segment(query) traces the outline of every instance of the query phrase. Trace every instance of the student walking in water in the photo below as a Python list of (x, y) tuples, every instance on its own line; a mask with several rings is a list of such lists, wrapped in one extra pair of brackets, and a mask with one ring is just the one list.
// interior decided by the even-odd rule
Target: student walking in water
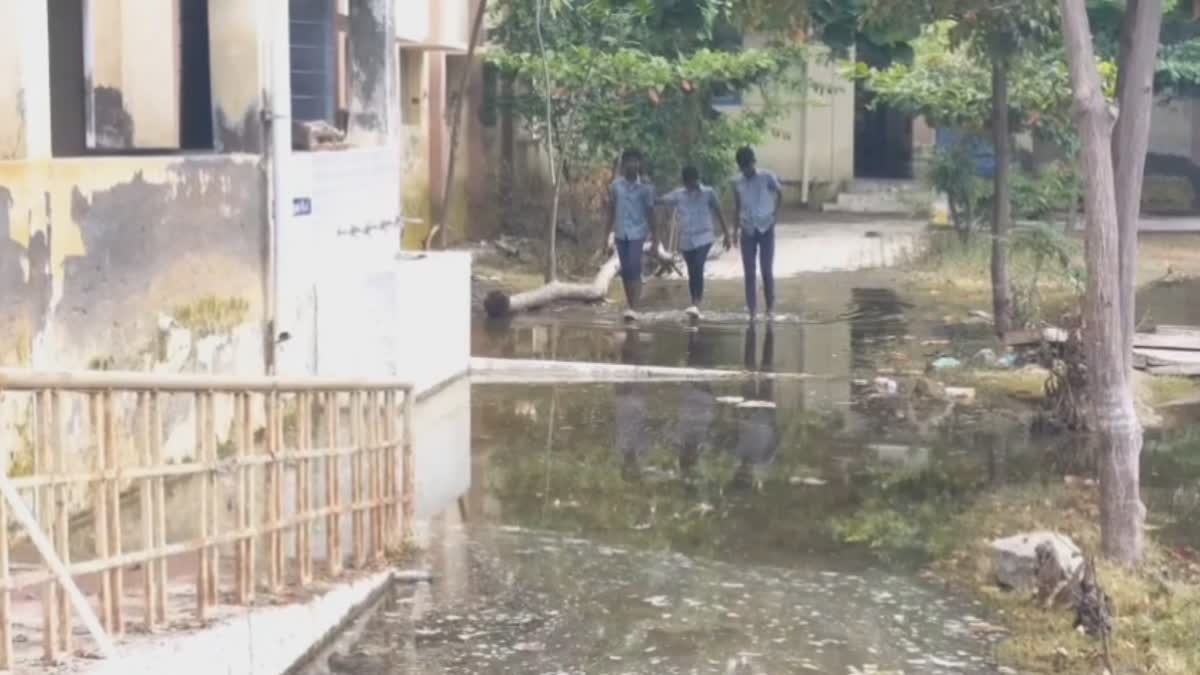
[(636, 321), (641, 295), (643, 246), (648, 238), (655, 248), (658, 243), (653, 221), (654, 217), (655, 194), (653, 185), (640, 179), (642, 156), (639, 151), (631, 149), (624, 152), (621, 159), (621, 176), (615, 179), (610, 186), (608, 223), (619, 259), (627, 307), (624, 316), (627, 323)]
[(731, 238), (720, 208), (720, 204), (714, 189), (700, 182), (698, 169), (689, 165), (682, 170), (682, 186), (665, 195), (663, 201), (674, 208), (679, 226), (679, 247), (686, 263), (691, 304), (685, 312), (694, 320), (699, 320), (704, 288), (704, 269), (710, 249), (715, 241), (713, 222), (714, 216), (719, 223), (723, 234), (723, 245), (726, 251), (731, 248)]
[(761, 270), (768, 322), (773, 319), (775, 300), (773, 268), (775, 243), (775, 227), (782, 198), (781, 185), (773, 172), (757, 169), (754, 151), (748, 147), (741, 147), (736, 154), (736, 161), (740, 173), (733, 181), (736, 218), (741, 230), (740, 236), (743, 262), (746, 302), (751, 322), (755, 319), (757, 304), (756, 273), (756, 259)]

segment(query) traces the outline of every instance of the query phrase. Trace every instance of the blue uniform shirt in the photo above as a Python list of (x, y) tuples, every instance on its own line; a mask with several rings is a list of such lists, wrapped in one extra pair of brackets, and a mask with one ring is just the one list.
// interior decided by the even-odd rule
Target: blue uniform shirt
[(777, 178), (772, 172), (759, 169), (754, 176), (748, 178), (740, 173), (733, 181), (733, 186), (740, 200), (739, 223), (745, 233), (766, 232), (775, 225), (775, 211), (776, 195), (781, 192), (781, 186)]
[(655, 202), (655, 193), (653, 185), (639, 181), (628, 181), (623, 175), (612, 182), (610, 189), (610, 197), (615, 205), (613, 231), (616, 239), (627, 240), (643, 240), (649, 237), (650, 229), (648, 215)]
[(711, 244), (715, 241), (713, 222), (713, 210), (721, 208), (714, 188), (700, 184), (699, 189), (693, 192), (683, 187), (675, 189), (664, 197), (663, 201), (675, 208), (680, 228), (679, 250), (687, 251)]

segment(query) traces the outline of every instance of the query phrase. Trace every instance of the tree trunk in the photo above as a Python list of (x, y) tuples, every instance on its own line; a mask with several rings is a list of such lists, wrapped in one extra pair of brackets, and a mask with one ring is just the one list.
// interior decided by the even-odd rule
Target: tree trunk
[(445, 181), (434, 223), (425, 242), (424, 248), (431, 249), (435, 236), (440, 247), (445, 249), (447, 240), (446, 232), (447, 228), (445, 221), (449, 207), (450, 196), (452, 192), (459, 139), (463, 104), (473, 70), (474, 57), (487, 8), (488, 0), (480, 0), (475, 14), (464, 67), (457, 92), (447, 122), (450, 126), (449, 148)]
[(1140, 426), (1134, 409), (1131, 382), (1123, 365), (1117, 209), (1111, 147), (1114, 118), (1101, 88), (1084, 0), (1059, 0), (1075, 102), (1076, 123), (1081, 136), (1086, 177), (1085, 211), (1088, 284), (1084, 312), (1085, 343), (1092, 428), (1100, 440), (1102, 549), (1106, 557), (1131, 564), (1142, 558), (1145, 509), (1139, 497), (1139, 463), (1142, 441)]
[(993, 298), (994, 327), (997, 334), (1002, 336), (1011, 330), (1012, 312), (1011, 287), (1009, 276), (1009, 231), (1011, 220), (1010, 174), (1011, 170), (1011, 142), (1009, 126), (1009, 101), (1008, 88), (1009, 62), (1006, 56), (994, 55), (992, 61), (992, 124), (995, 165), (992, 223), (992, 238), (993, 246), (991, 262)]
[(553, 195), (552, 204), (548, 227), (548, 236), (547, 257), (545, 262), (544, 279), (545, 283), (550, 283), (556, 280), (557, 276), (557, 234), (561, 193), (561, 181), (556, 178), (553, 184)]
[(1123, 364), (1127, 371), (1132, 371), (1132, 352), (1136, 320), (1136, 271), (1141, 197), (1153, 101), (1153, 81), (1163, 10), (1162, 0), (1128, 0), (1122, 27), (1118, 85), (1119, 115), (1114, 132), (1113, 147), (1119, 242)]
[[(620, 271), (619, 258), (613, 253), (599, 270), (591, 283), (571, 283), (552, 281), (539, 288), (510, 296), (499, 291), (493, 291), (484, 299), (484, 310), (490, 318), (497, 318), (525, 311), (533, 311), (553, 304), (569, 302), (584, 303), (595, 303), (604, 301), (608, 296), (610, 286)], [(675, 261), (669, 252), (660, 244), (655, 250), (648, 241), (643, 246), (646, 257), (664, 266), (675, 267)]]

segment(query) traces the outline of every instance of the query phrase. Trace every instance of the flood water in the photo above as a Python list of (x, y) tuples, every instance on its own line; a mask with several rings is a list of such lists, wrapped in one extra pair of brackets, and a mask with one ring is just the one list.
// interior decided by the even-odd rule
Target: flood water
[[(664, 308), (636, 331), (616, 327), (610, 315), (577, 310), (475, 327), (477, 355), (690, 366), (811, 374), (805, 379), (750, 378), (721, 382), (474, 385), (469, 390), (469, 419), (445, 422), (469, 425), (470, 487), (456, 505), (432, 521), (428, 557), (436, 579), (431, 586), (397, 588), (359, 627), (308, 667), (307, 673), (996, 673), (988, 615), (919, 572), (940, 537), (939, 525), (992, 489), (1059, 485), (1066, 476), (1094, 476), (1095, 462), (1079, 439), (1031, 432), (1028, 411), (987, 404), (888, 407), (863, 395), (863, 381), (880, 373), (918, 372), (939, 354), (965, 357), (988, 340), (987, 329), (967, 320), (968, 307), (929, 298), (911, 299), (888, 287), (857, 287), (843, 280), (781, 296), (782, 321), (770, 328), (737, 320), (738, 285), (713, 284), (715, 312), (692, 332)], [(1143, 474), (1152, 527), (1168, 543), (1200, 545), (1200, 435), (1186, 427), (1148, 439)], [(651, 306), (669, 307), (680, 290), (668, 286)]]

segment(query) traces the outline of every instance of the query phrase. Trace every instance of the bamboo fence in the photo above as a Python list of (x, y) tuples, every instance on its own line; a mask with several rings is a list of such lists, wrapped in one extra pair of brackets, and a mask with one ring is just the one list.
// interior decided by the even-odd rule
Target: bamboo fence
[[(389, 549), (412, 540), (414, 515), (413, 392), (410, 383), (382, 380), (176, 375), (92, 371), (54, 373), (0, 368), (0, 393), (30, 396), (33, 410), (32, 471), (10, 480), (37, 514), (38, 522), (74, 581), (91, 580), (101, 624), (109, 635), (120, 637), (135, 620), (126, 608), (137, 607), (139, 627), (153, 632), (174, 622), (167, 590), (181, 582), (168, 577), (168, 560), (194, 561), (195, 618), (205, 621), (220, 602), (250, 605), (256, 595), (306, 587), (319, 575), (336, 578), (348, 565), (360, 569), (383, 559)], [(13, 593), (41, 587), (43, 657), (53, 663), (74, 652), (71, 605), (61, 582), (43, 563), (14, 576), (11, 558), (22, 528), (12, 526), (8, 502), (0, 500), (0, 651), (0, 670), (14, 669)], [(180, 400), (186, 401), (186, 423), (195, 425), (189, 456), (166, 458), (163, 443), (173, 431), (163, 422), (168, 396), (177, 419)], [(167, 490), (185, 481), (199, 484), (198, 496), (185, 513), (167, 513)], [(168, 538), (168, 520), (181, 520), (198, 533), (180, 542)], [(94, 538), (94, 556), (71, 560), (74, 542)], [(91, 502), (90, 519), (69, 512), (82, 495)], [(126, 588), (126, 576), (139, 570), (140, 588)], [(136, 546), (122, 540), (134, 525), (141, 536)], [(77, 410), (84, 423), (68, 424), (68, 410)], [(229, 421), (218, 429), (218, 402)], [(232, 564), (220, 565), (222, 553), (232, 554)]]

